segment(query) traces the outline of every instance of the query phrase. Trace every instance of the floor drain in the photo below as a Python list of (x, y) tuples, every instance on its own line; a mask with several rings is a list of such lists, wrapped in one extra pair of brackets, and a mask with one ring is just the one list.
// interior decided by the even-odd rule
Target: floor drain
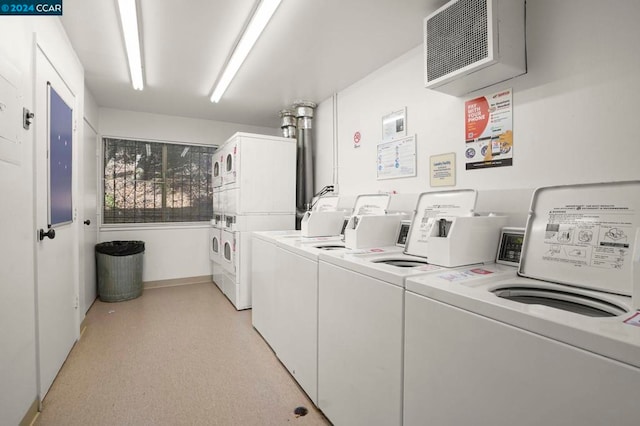
[(308, 414), (308, 409), (304, 407), (297, 407), (296, 409), (295, 407), (294, 413), (297, 417), (304, 416), (307, 414)]

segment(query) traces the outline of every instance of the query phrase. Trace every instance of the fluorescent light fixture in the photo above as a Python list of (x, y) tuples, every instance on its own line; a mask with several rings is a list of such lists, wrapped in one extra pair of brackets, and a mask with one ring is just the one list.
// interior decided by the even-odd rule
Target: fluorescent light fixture
[(123, 34), (127, 55), (132, 84), (135, 90), (143, 90), (143, 81), (142, 66), (137, 15), (136, 0), (118, 0), (118, 3)]
[(234, 50), (231, 57), (217, 83), (210, 98), (211, 102), (217, 103), (221, 98), (250, 51), (280, 4), (282, 0), (262, 0), (256, 9), (240, 40)]

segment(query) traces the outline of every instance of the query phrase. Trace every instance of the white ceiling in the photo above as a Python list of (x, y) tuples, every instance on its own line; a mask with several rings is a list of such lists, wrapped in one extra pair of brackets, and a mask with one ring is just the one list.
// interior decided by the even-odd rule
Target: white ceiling
[(299, 99), (323, 101), (400, 55), (421, 44), (423, 18), (447, 0), (283, 0), (276, 13), (219, 103), (213, 105), (209, 100), (213, 85), (258, 0), (138, 0), (140, 15), (145, 87), (143, 91), (135, 91), (131, 86), (117, 12), (117, 0), (65, 0), (62, 23), (85, 69), (86, 84), (99, 106), (112, 108), (274, 127), (279, 127), (278, 111)]

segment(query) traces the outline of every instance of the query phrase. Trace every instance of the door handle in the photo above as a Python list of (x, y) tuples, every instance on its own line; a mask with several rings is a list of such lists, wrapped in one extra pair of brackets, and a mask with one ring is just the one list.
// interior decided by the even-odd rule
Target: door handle
[(45, 237), (48, 237), (50, 239), (54, 239), (55, 237), (55, 230), (51, 228), (46, 232), (45, 233), (44, 229), (40, 229), (39, 232), (39, 239), (40, 241), (44, 240)]
[(91, 221), (88, 219), (83, 222), (83, 223), (88, 226), (91, 224)]

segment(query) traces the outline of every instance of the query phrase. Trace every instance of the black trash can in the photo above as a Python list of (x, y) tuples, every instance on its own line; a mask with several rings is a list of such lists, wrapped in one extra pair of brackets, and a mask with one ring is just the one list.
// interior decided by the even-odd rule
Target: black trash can
[(143, 257), (145, 246), (143, 241), (111, 241), (97, 244), (95, 248), (98, 291), (100, 299), (105, 302), (115, 302), (129, 300), (139, 297), (143, 292), (142, 273)]

